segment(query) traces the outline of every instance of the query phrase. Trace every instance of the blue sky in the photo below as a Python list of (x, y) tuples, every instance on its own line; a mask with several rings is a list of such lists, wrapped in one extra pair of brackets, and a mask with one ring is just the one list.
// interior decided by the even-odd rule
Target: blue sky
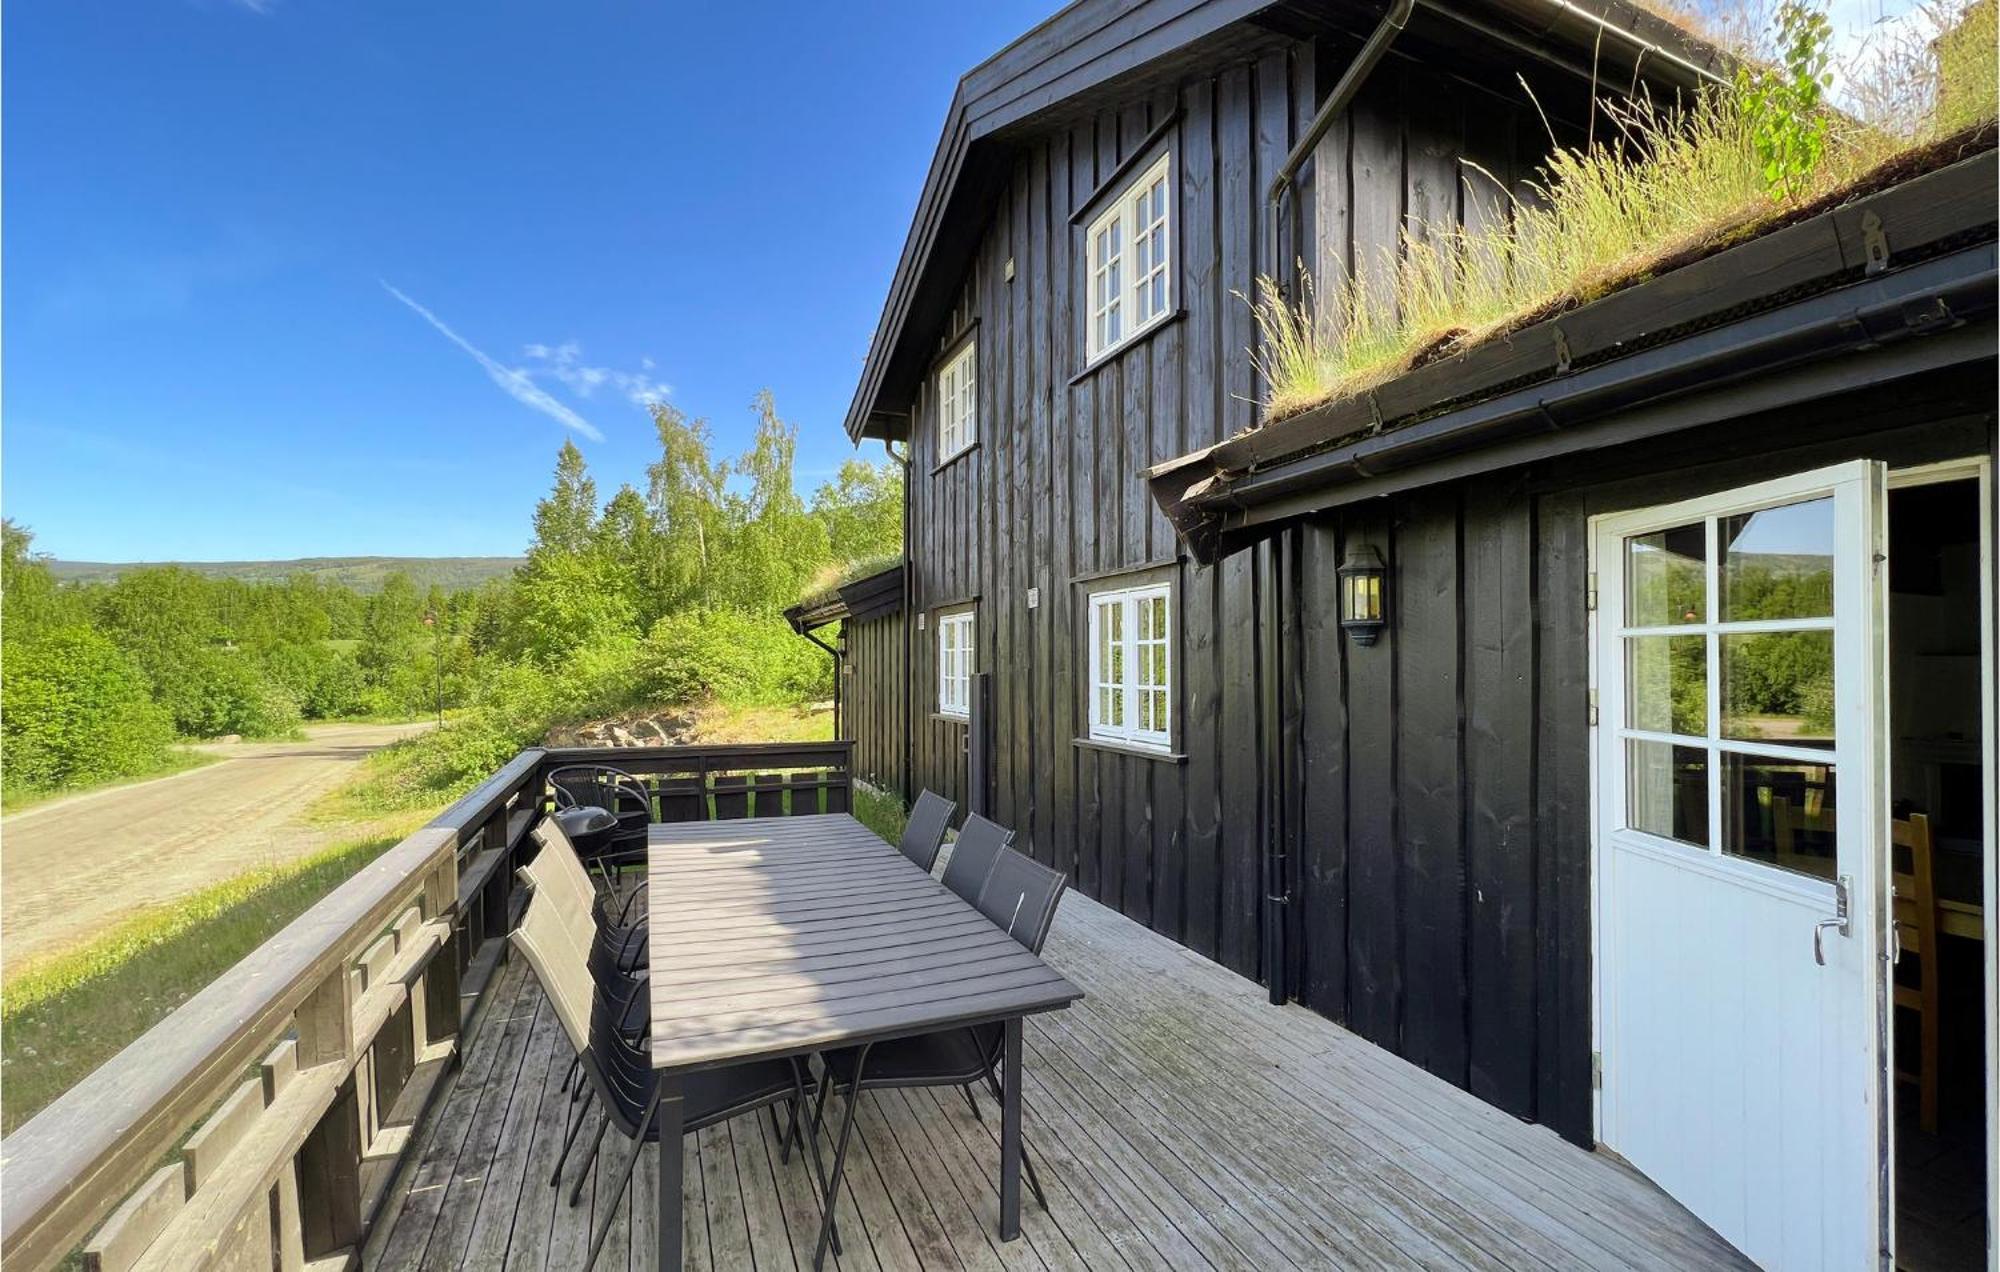
[[(839, 426), (957, 76), (1055, 9), (1059, 0), (768, 5), (587, 0), (19, 0), (4, 7), (4, 448), (0, 502), (49, 552), (75, 559), (212, 559), (364, 554), (502, 554), (520, 551), (564, 434), (577, 436), (607, 497), (621, 481), (641, 482), (655, 445), (640, 399), (656, 393), (713, 422), (724, 452), (747, 440), (751, 395), (768, 386), (801, 434), (799, 483), (809, 491), (851, 453)], [(1833, 0), (1845, 38), (1914, 0)]]
[(751, 395), (768, 386), (800, 432), (799, 484), (809, 491), (853, 452), (839, 427), (957, 76), (1055, 9), (1057, 0), (789, 5), (407, 0), (19, 0), (4, 8), (4, 506), (50, 553), (74, 559), (212, 559), (364, 554), (504, 554), (519, 551), (565, 434), (577, 437), (607, 498), (621, 480), (640, 484), (656, 446), (640, 399), (658, 393), (713, 422), (725, 452), (748, 439)]

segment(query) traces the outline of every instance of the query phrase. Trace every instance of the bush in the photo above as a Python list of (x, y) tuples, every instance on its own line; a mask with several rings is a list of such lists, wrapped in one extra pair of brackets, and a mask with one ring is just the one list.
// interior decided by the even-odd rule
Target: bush
[(145, 774), (168, 765), (173, 728), (167, 714), (152, 701), (146, 676), (111, 641), (87, 627), (60, 628), (24, 642), (11, 642), (6, 652), (6, 674), (0, 686), (0, 737), (4, 738), (4, 781), (8, 789), (26, 791), (52, 789)]
[(170, 674), (159, 677), (156, 689), (160, 702), (168, 709), (176, 729), (185, 736), (205, 739), (233, 733), (248, 737), (281, 737), (296, 733), (300, 723), (299, 707), (279, 686), (263, 677), (257, 664), (241, 652), (211, 648), (183, 649)]
[(648, 700), (677, 704), (713, 700), (735, 705), (780, 705), (832, 695), (831, 659), (820, 649), (795, 634), (781, 620), (730, 610), (703, 610), (669, 615), (656, 622), (639, 652), (637, 670), (639, 688)]

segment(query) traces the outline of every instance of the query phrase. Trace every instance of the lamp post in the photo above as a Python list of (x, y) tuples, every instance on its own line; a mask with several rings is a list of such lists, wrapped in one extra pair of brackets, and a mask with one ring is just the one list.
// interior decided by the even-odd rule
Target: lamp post
[(427, 609), (423, 615), (422, 621), (425, 626), (432, 629), (434, 638), (435, 688), (436, 714), (437, 723), (441, 728), (442, 722), (442, 658), (441, 639), (442, 633), (438, 630), (437, 615), (435, 611)]

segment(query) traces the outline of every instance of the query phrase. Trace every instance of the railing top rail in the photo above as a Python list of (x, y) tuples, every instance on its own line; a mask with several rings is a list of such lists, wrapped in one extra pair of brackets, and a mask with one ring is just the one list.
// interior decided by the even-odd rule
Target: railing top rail
[(851, 754), (853, 743), (847, 740), (818, 741), (679, 745), (640, 747), (550, 747), (543, 750), (544, 761), (551, 766), (570, 763), (602, 761), (614, 765), (659, 761), (683, 761), (691, 764), (705, 762), (711, 765), (768, 763), (794, 757), (804, 765), (823, 764), (833, 760), (843, 760)]

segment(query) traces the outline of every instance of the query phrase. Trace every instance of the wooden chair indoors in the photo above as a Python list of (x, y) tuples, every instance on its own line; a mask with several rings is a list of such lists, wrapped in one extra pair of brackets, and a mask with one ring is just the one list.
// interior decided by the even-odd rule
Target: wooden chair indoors
[(1897, 1081), (1914, 1083), (1918, 1089), (1921, 1127), (1926, 1134), (1935, 1134), (1938, 1128), (1940, 995), (1937, 949), (1939, 936), (1930, 821), (1925, 814), (1913, 814), (1907, 819), (1892, 820), (1892, 846), (1908, 850), (1908, 871), (1904, 871), (1900, 855), (1892, 862), (1893, 914), (1898, 952), (1918, 955), (1916, 984), (1896, 984), (1893, 993), (1893, 1005), (1917, 1012), (1920, 1053), (1917, 1072), (1897, 1070)]

